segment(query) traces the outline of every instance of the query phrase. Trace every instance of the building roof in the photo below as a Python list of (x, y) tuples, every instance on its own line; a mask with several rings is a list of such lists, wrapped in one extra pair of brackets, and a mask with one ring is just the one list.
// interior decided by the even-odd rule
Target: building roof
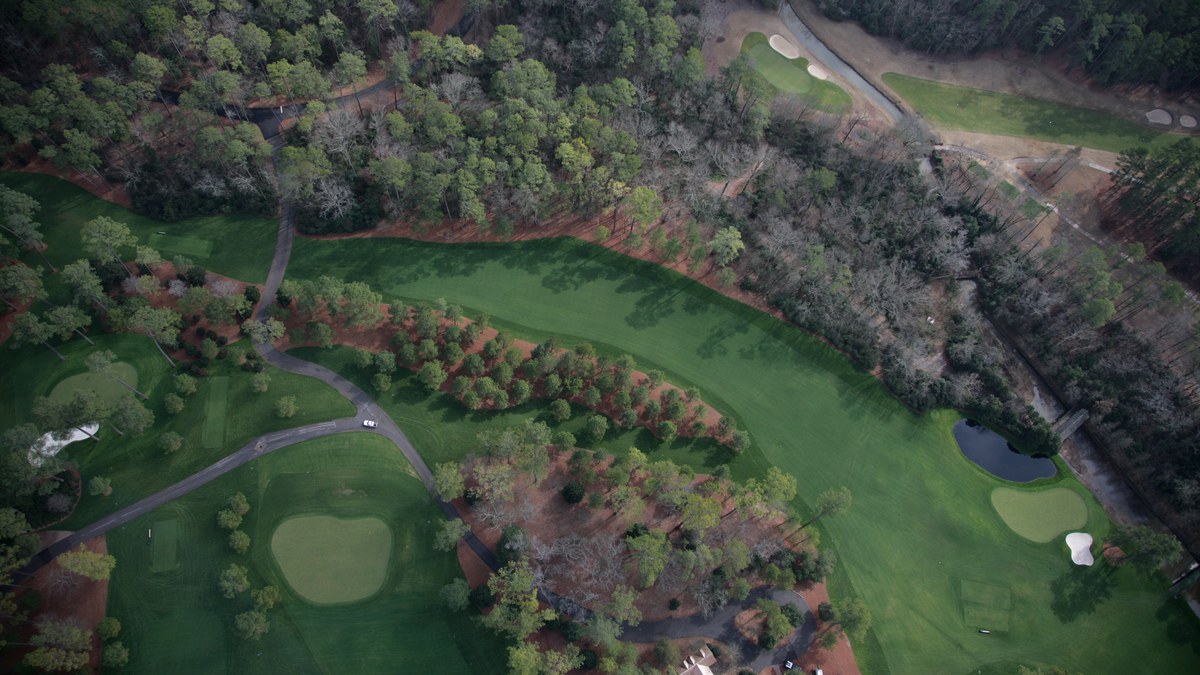
[(702, 648), (697, 656), (685, 658), (683, 664), (683, 670), (679, 671), (679, 675), (714, 675), (710, 666), (716, 663), (716, 658), (707, 650)]

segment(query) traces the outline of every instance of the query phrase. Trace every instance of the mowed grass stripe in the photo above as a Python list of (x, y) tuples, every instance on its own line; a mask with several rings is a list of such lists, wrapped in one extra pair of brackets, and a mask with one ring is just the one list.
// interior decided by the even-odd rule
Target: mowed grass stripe
[(161, 250), (182, 254), (193, 257), (209, 257), (212, 251), (213, 245), (211, 241), (199, 238), (168, 235), (157, 232), (149, 236), (149, 242), (151, 246)]
[(208, 392), (205, 402), (202, 435), (202, 443), (205, 448), (214, 449), (223, 446), (225, 434), (230, 382), (228, 376), (216, 376), (208, 378)]
[(178, 551), (180, 527), (177, 519), (168, 520), (155, 522), (150, 530), (152, 553), (150, 571), (157, 573), (172, 571), (178, 566)]
[(1155, 130), (1106, 112), (1062, 104), (1051, 101), (956, 85), (891, 72), (883, 74), (883, 80), (920, 114), (935, 125), (981, 133), (1032, 138), (1052, 142), (1118, 152), (1139, 146), (1163, 147), (1189, 137)]
[[(1057, 546), (1034, 544), (1013, 534), (994, 512), (989, 495), (999, 483), (962, 458), (951, 431), (959, 416), (946, 410), (915, 417), (875, 380), (818, 340), (677, 274), (571, 239), (507, 244), (447, 245), (388, 239), (296, 240), (288, 276), (315, 279), (323, 274), (369, 283), (389, 299), (434, 300), (442, 296), (472, 312), (487, 312), (496, 323), (529, 340), (557, 335), (564, 345), (586, 340), (613, 352), (633, 354), (641, 368), (661, 368), (673, 382), (699, 386), (703, 396), (749, 431), (754, 446), (730, 466), (736, 479), (760, 476), (772, 464), (796, 477), (800, 495), (795, 505), (803, 514), (820, 491), (846, 485), (855, 497), (848, 513), (819, 521), (823, 543), (836, 550), (840, 562), (831, 587), (835, 597), (861, 596), (875, 615), (873, 636), (855, 647), (867, 672), (970, 672), (1002, 660), (1061, 665), (1076, 672), (1200, 671), (1198, 623), (1179, 602), (1164, 600), (1162, 583), (1121, 569), (1106, 579), (1110, 593), (1089, 612), (1056, 614), (1053, 608), (1073, 567)], [(1014, 617), (1006, 640), (980, 640), (964, 625), (959, 579), (986, 579), (1012, 588)], [(404, 386), (393, 405), (425, 406), (445, 428), (442, 462), (475, 447), (466, 431), (491, 417), (465, 412), (452, 402), (424, 403), (418, 388)], [(659, 450), (653, 443), (642, 448), (710, 471), (723, 458), (682, 444)], [(1068, 476), (1058, 484), (1082, 495), (1088, 510), (1088, 530), (1101, 539), (1111, 527), (1101, 508), (1082, 486)], [(599, 445), (607, 451), (626, 451), (627, 435)]]

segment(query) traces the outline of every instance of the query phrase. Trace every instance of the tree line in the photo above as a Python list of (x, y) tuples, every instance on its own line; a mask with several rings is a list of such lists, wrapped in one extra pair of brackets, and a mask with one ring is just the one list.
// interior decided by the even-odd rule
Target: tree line
[(988, 0), (983, 2), (948, 0), (816, 0), (817, 7), (832, 19), (857, 21), (870, 33), (896, 39), (911, 48), (933, 54), (966, 54), (998, 47), (1016, 46), (1036, 55), (1052, 50), (1063, 52), (1072, 66), (1085, 70), (1096, 82), (1106, 86), (1125, 83), (1158, 85), (1170, 89), (1190, 89), (1200, 71), (1200, 7), (1190, 3), (1155, 0), (1149, 2), (1118, 0)]

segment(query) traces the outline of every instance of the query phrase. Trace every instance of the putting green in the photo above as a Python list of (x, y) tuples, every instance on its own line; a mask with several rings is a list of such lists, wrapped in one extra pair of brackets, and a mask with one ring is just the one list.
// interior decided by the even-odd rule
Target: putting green
[(1061, 487), (1032, 492), (1003, 487), (992, 490), (991, 499), (994, 508), (1008, 527), (1020, 536), (1035, 542), (1046, 543), (1066, 531), (1082, 528), (1087, 524), (1087, 508), (1082, 498), (1074, 491)]
[(370, 597), (381, 588), (386, 577), (392, 550), (393, 535), (386, 523), (377, 517), (342, 519), (324, 515), (306, 515), (287, 519), (277, 526), (271, 538), (271, 553), (290, 587), (303, 598), (316, 604), (339, 604), (353, 602)]
[(49, 395), (50, 400), (64, 403), (70, 400), (74, 392), (78, 390), (93, 390), (103, 402), (115, 402), (127, 393), (131, 393), (128, 389), (114, 378), (120, 379), (130, 386), (136, 388), (138, 381), (138, 374), (133, 365), (125, 362), (112, 363), (111, 370), (113, 377), (107, 377), (98, 373), (87, 372), (69, 376), (58, 383)]
[(779, 91), (800, 96), (810, 101), (819, 108), (831, 112), (839, 113), (848, 109), (852, 103), (848, 94), (836, 85), (816, 79), (807, 71), (808, 61), (802, 57), (788, 59), (770, 46), (768, 38), (762, 33), (754, 32), (745, 36), (740, 51), (749, 57), (750, 64), (774, 87)]

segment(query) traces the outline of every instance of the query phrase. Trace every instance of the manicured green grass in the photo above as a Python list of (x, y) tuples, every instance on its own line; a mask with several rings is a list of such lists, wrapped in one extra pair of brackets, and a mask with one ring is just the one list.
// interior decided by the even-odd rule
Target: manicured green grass
[(1003, 181), (998, 185), (998, 189), (1007, 196), (1011, 198), (1016, 197), (1019, 193), (1018, 189), (1007, 181)]
[[(1058, 664), (1076, 672), (1189, 672), (1200, 668), (1200, 629), (1183, 604), (1166, 598), (1163, 579), (1147, 579), (1126, 568), (1101, 577), (1082, 576), (1056, 544), (1034, 544), (1011, 532), (991, 507), (990, 494), (1001, 482), (980, 472), (959, 452), (950, 430), (958, 415), (944, 411), (917, 418), (899, 403), (871, 376), (852, 367), (846, 358), (814, 338), (676, 274), (573, 240), (455, 246), (380, 239), (321, 241), (297, 240), (288, 273), (302, 279), (327, 274), (370, 283), (388, 299), (429, 300), (443, 297), (473, 312), (487, 311), (495, 323), (528, 340), (557, 335), (565, 345), (588, 339), (604, 352), (634, 354), (641, 368), (661, 368), (674, 383), (699, 386), (705, 399), (749, 430), (755, 447), (732, 463), (735, 478), (761, 475), (771, 463), (796, 476), (801, 494), (794, 506), (805, 514), (821, 490), (844, 485), (852, 490), (855, 504), (847, 513), (820, 521), (825, 543), (837, 551), (840, 562), (830, 588), (836, 597), (861, 596), (872, 610), (875, 628), (855, 649), (866, 672), (967, 672), (1001, 663)], [(498, 415), (468, 413), (444, 397), (428, 397), (409, 385), (409, 377), (386, 405), (415, 411), (418, 424), (397, 418), (419, 448), (431, 462), (472, 451), (472, 430), (537, 413), (529, 411)], [(1008, 632), (984, 639), (964, 624), (960, 580), (975, 579), (1012, 589), (1012, 620)], [(678, 443), (665, 450), (643, 445), (651, 454), (705, 466), (724, 458), (722, 454)], [(1056, 483), (1080, 494), (1088, 508), (1087, 530), (1102, 540), (1110, 525), (1097, 501), (1071, 478)], [(622, 436), (598, 444), (613, 452), (625, 451), (632, 438)], [(314, 353), (331, 360), (341, 358), (338, 350)]]
[(47, 398), (62, 403), (69, 401), (77, 390), (90, 390), (97, 394), (100, 400), (113, 404), (131, 391), (113, 378), (118, 378), (131, 387), (137, 387), (137, 371), (130, 363), (112, 363), (111, 368), (112, 378), (98, 373), (86, 372), (68, 377), (56, 384)]
[(182, 254), (197, 259), (210, 257), (213, 247), (211, 240), (189, 237), (167, 235), (156, 233), (149, 235), (149, 244), (159, 250), (165, 252)]
[(933, 124), (955, 129), (999, 135), (1026, 137), (1052, 142), (1118, 152), (1137, 146), (1163, 147), (1188, 137), (1182, 135), (1156, 131), (1120, 117), (1105, 112), (1057, 103), (1050, 101), (960, 86), (890, 72), (883, 75), (884, 82), (898, 93), (913, 108)]
[(1031, 220), (1036, 218), (1046, 211), (1045, 207), (1033, 199), (1026, 199), (1021, 208), (1022, 215)]
[(846, 112), (853, 105), (849, 95), (837, 85), (815, 78), (807, 71), (808, 61), (804, 58), (789, 59), (774, 50), (769, 44), (768, 36), (754, 31), (744, 38), (741, 48), (741, 52), (748, 55), (752, 66), (774, 87), (781, 92), (794, 95), (825, 111), (840, 114)]
[(1052, 541), (1067, 531), (1083, 528), (1088, 523), (1088, 511), (1083, 499), (1073, 490), (1061, 487), (1037, 491), (1021, 490), (1005, 487), (998, 487), (992, 492), (991, 501), (998, 514), (1014, 532), (1032, 541), (1043, 543)]
[[(132, 649), (131, 662), (122, 672), (131, 674), (256, 673), (469, 674), (503, 672), (505, 660), (502, 643), (475, 623), (470, 613), (451, 614), (437, 595), (441, 587), (460, 575), (454, 554), (433, 551), (432, 539), (442, 517), (398, 450), (384, 438), (368, 434), (343, 434), (275, 451), (109, 534), (109, 548), (119, 561), (110, 585), (109, 613), (123, 621), (122, 639)], [(359, 602), (334, 605), (315, 605), (292, 593), (271, 553), (271, 535), (281, 525), (310, 514), (346, 520), (378, 519), (393, 532), (387, 576), (379, 593)], [(233, 635), (232, 618), (252, 605), (246, 594), (227, 601), (216, 591), (219, 571), (235, 562), (249, 568), (254, 589), (270, 583), (280, 587), (284, 600), (269, 613), (270, 631), (260, 642), (246, 641)], [(170, 518), (180, 521), (180, 568), (173, 572), (151, 573), (153, 547), (146, 543), (145, 529)], [(247, 495), (251, 508), (241, 527), (253, 538), (250, 554), (236, 555), (226, 545), (226, 532), (215, 525), (215, 514), (237, 490)], [(343, 567), (331, 582), (353, 583), (354, 570)]]
[[(85, 483), (93, 476), (101, 475), (112, 479), (113, 493), (110, 497), (92, 496), (85, 491), (78, 509), (63, 526), (67, 529), (81, 527), (167, 486), (212, 463), (263, 433), (353, 415), (355, 407), (332, 388), (313, 379), (268, 368), (272, 379), (269, 392), (261, 395), (251, 390), (252, 375), (226, 360), (214, 360), (209, 369), (210, 377), (199, 379), (197, 394), (186, 399), (185, 410), (172, 418), (163, 408), (163, 396), (173, 391), (172, 370), (147, 337), (131, 334), (96, 334), (94, 348), (78, 338), (58, 347), (68, 360), (61, 361), (42, 346), (30, 346), (17, 350), (0, 348), (0, 430), (32, 419), (31, 409), (34, 398), (47, 395), (63, 380), (86, 372), (85, 357), (97, 350), (112, 350), (121, 361), (136, 368), (139, 389), (151, 397), (144, 404), (154, 412), (156, 424), (139, 437), (120, 436), (100, 430), (100, 443), (89, 440), (73, 444), (64, 451), (78, 465)], [(206, 449), (203, 437), (205, 426), (212, 423), (205, 406), (215, 379), (228, 378), (228, 403), (225, 409), (224, 444)], [(285, 392), (297, 396), (300, 411), (291, 419), (279, 419), (275, 414), (275, 400)], [(167, 456), (158, 446), (158, 437), (170, 430), (183, 436), (184, 448)]]
[(210, 378), (207, 394), (204, 400), (204, 415), (202, 431), (202, 444), (205, 449), (212, 449), (222, 447), (226, 428), (226, 421), (228, 414), (229, 376), (216, 376)]
[(316, 604), (335, 604), (359, 601), (377, 592), (382, 586), (388, 573), (393, 537), (388, 524), (375, 517), (343, 519), (325, 515), (301, 515), (282, 521), (270, 536), (271, 553), (289, 587), (298, 595)]
[(148, 532), (152, 547), (149, 570), (153, 573), (173, 572), (178, 566), (178, 556), (180, 528), (178, 519), (171, 519), (155, 522)]
[[(210, 252), (195, 243), (188, 243), (189, 252), (163, 245), (161, 252), (168, 261), (177, 253), (183, 253), (211, 271), (251, 283), (264, 283), (271, 263), (277, 231), (277, 221), (249, 215), (237, 214), (189, 218), (175, 223), (166, 223), (138, 215), (122, 207), (99, 199), (73, 184), (46, 175), (23, 173), (0, 173), (0, 183), (30, 195), (39, 201), (41, 208), (36, 217), (41, 224), (48, 247), (45, 253), (52, 263), (59, 267), (84, 257), (79, 232), (82, 225), (95, 217), (106, 216), (127, 224), (141, 242), (153, 246), (159, 232), (166, 232), (168, 237), (190, 239), (209, 244)], [(27, 253), (26, 258), (30, 264), (42, 265), (40, 257)]]

